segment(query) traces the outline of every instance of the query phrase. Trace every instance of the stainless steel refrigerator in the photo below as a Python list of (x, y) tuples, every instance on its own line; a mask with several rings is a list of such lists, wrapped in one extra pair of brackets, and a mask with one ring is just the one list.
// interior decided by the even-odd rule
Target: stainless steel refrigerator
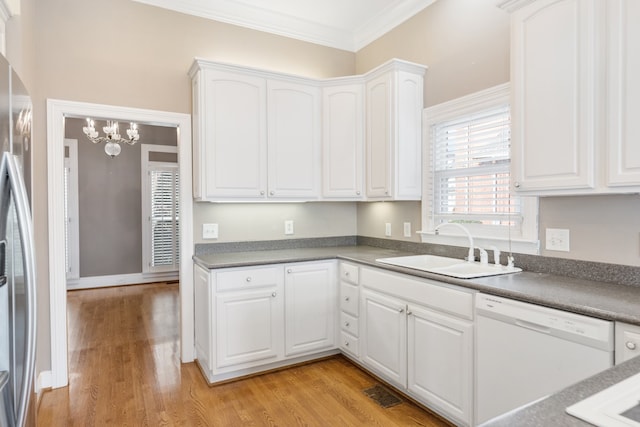
[(0, 56), (0, 246), (0, 427), (35, 425), (35, 411), (30, 403), (34, 388), (36, 321), (35, 268), (32, 223), (30, 208), (31, 144), (31, 101), (22, 83), (7, 61)]

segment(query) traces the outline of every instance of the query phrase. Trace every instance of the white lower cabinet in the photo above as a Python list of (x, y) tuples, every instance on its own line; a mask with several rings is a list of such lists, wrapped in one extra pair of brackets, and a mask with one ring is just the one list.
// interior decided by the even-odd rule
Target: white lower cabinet
[(365, 289), (362, 293), (362, 312), (363, 332), (361, 344), (361, 361), (391, 383), (401, 388), (406, 388), (407, 365), (406, 360), (407, 324), (405, 311), (406, 303), (401, 300)]
[(639, 355), (640, 355), (640, 326), (629, 324), (622, 322), (615, 322), (615, 365), (631, 359)]
[(455, 318), (411, 303), (408, 307), (408, 341), (408, 378), (407, 387), (412, 394), (431, 407), (436, 408), (442, 413), (450, 415), (453, 419), (462, 421), (466, 424), (470, 424), (472, 404), (473, 376), (473, 325), (471, 321)]
[(285, 355), (290, 356), (317, 351), (334, 347), (336, 326), (335, 305), (336, 295), (335, 262), (311, 263), (285, 266)]
[(251, 267), (227, 268), (208, 270), (196, 265), (194, 269), (195, 315), (195, 341), (197, 361), (209, 382), (213, 383), (309, 360), (338, 352), (335, 346), (336, 318), (336, 286), (335, 261), (291, 264), (276, 264)]
[(472, 424), (473, 380), (473, 291), (426, 279), (418, 279), (402, 274), (377, 269), (361, 267), (360, 271), (361, 295), (361, 332), (360, 337), (361, 361), (365, 367), (410, 396), (458, 425), (467, 426)]

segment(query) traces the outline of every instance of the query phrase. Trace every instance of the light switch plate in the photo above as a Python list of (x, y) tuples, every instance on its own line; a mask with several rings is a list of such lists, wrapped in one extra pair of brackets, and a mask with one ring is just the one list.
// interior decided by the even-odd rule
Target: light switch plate
[(568, 229), (560, 229), (546, 228), (546, 244), (545, 248), (548, 250), (570, 252), (570, 233)]
[(294, 233), (294, 224), (293, 220), (286, 220), (284, 223), (284, 234), (287, 235), (293, 235)]
[(218, 224), (213, 224), (209, 223), (207, 224), (203, 224), (202, 227), (202, 238), (205, 239), (217, 239), (218, 237)]
[(390, 237), (391, 235), (391, 223), (385, 223), (385, 236)]

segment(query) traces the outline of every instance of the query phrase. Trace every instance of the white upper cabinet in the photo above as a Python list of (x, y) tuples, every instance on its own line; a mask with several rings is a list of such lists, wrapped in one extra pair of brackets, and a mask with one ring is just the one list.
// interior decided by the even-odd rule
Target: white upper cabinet
[(262, 78), (230, 72), (206, 69), (196, 77), (194, 88), (194, 136), (197, 140), (194, 146), (194, 170), (200, 179), (194, 181), (194, 188), (198, 189), (196, 197), (203, 200), (213, 200), (219, 198), (252, 198), (264, 196), (266, 189), (267, 128), (266, 113), (266, 81)]
[(638, 139), (640, 132), (640, 78), (640, 27), (638, 23), (640, 19), (640, 3), (636, 0), (607, 0), (608, 30), (608, 84), (607, 88), (608, 98), (608, 167), (607, 184), (611, 187), (640, 186), (640, 143)]
[(633, 78), (640, 69), (640, 31), (631, 24), (640, 20), (640, 5), (632, 0), (613, 0), (605, 2), (598, 0), (510, 0), (502, 3), (504, 8), (512, 11), (512, 73), (512, 173), (514, 186), (520, 193), (532, 195), (561, 195), (624, 192), (638, 191), (640, 183), (640, 146), (631, 142), (630, 136), (639, 134), (640, 125), (628, 119), (640, 114), (640, 84)]
[(268, 89), (268, 115), (268, 185), (269, 197), (284, 198), (313, 199), (319, 197), (320, 177), (321, 125), (321, 106), (320, 89), (314, 86), (277, 80), (270, 80), (267, 85)]
[(421, 155), (423, 92), (423, 81), (426, 68), (420, 65), (394, 60), (378, 68), (366, 77), (366, 194), (369, 199), (421, 200)]
[(325, 80), (312, 79), (196, 59), (190, 71), (193, 92), (194, 164), (194, 198), (201, 201), (268, 201), (274, 199), (297, 201), (330, 200), (366, 200), (365, 195), (374, 200), (419, 200), (421, 196), (421, 123), (423, 100), (423, 77), (427, 67), (398, 60), (392, 60), (364, 75)]
[(322, 194), (324, 198), (359, 200), (363, 198), (364, 193), (363, 187), (364, 129), (364, 113), (363, 82), (354, 83), (337, 83), (323, 88), (323, 176)]

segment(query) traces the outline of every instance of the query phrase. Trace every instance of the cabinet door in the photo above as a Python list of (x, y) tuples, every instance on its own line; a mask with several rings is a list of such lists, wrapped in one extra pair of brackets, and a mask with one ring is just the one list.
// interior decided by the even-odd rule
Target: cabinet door
[(333, 347), (335, 342), (336, 320), (335, 310), (336, 304), (336, 293), (335, 262), (322, 262), (309, 264), (289, 265), (285, 266), (285, 355), (290, 356)]
[(268, 197), (316, 199), (319, 195), (320, 169), (320, 137), (321, 133), (320, 92), (318, 87), (282, 81), (268, 81)]
[(636, 0), (611, 0), (606, 2), (607, 6), (608, 26), (608, 102), (608, 175), (607, 185), (611, 187), (630, 186), (640, 186), (640, 144), (637, 139), (640, 134), (640, 81), (640, 28), (637, 24), (640, 19), (640, 3)]
[(402, 388), (406, 388), (407, 372), (407, 354), (406, 339), (407, 335), (406, 304), (401, 300), (364, 289), (362, 293), (361, 326), (360, 344), (361, 358), (363, 363), (389, 382)]
[(362, 198), (362, 188), (364, 147), (363, 142), (364, 138), (363, 89), (363, 84), (353, 84), (331, 87), (324, 87), (323, 92), (323, 170), (322, 176), (323, 186), (323, 197), (327, 198), (356, 199)]
[(598, 0), (541, 0), (524, 7), (512, 15), (512, 88), (513, 94), (512, 117), (512, 174), (515, 186), (519, 191), (540, 192), (547, 190), (565, 190), (590, 189), (595, 187), (595, 143), (597, 124), (597, 81), (599, 59), (596, 7)]
[(393, 106), (391, 102), (392, 90), (392, 81), (391, 74), (385, 74), (366, 82), (366, 196), (373, 198), (391, 198), (391, 150), (392, 130), (390, 120)]
[(277, 288), (270, 288), (261, 290), (232, 293), (221, 293), (216, 296), (216, 342), (217, 368), (271, 358), (275, 360), (281, 355), (283, 321), (282, 314), (282, 296), (278, 294)]
[(420, 306), (408, 305), (408, 389), (427, 405), (435, 408), (465, 425), (472, 425), (472, 401), (473, 379), (472, 369), (473, 363), (473, 324)]
[(396, 77), (397, 97), (396, 102), (397, 112), (393, 120), (395, 126), (394, 157), (395, 161), (394, 186), (394, 200), (421, 200), (422, 194), (422, 127), (423, 101), (423, 76), (401, 70)]
[(205, 199), (212, 200), (231, 198), (263, 198), (266, 190), (266, 128), (266, 83), (264, 79), (235, 73), (208, 70), (204, 73), (206, 90), (205, 107), (200, 113), (199, 120), (204, 120), (204, 131), (200, 138), (200, 155), (204, 156), (201, 173), (206, 175), (204, 195)]
[(194, 308), (194, 318), (196, 357), (201, 366), (205, 369), (211, 370), (211, 364), (213, 357), (212, 338), (213, 340), (212, 306), (213, 302), (211, 285), (209, 281), (210, 272), (199, 266), (194, 264), (194, 299), (195, 303)]

